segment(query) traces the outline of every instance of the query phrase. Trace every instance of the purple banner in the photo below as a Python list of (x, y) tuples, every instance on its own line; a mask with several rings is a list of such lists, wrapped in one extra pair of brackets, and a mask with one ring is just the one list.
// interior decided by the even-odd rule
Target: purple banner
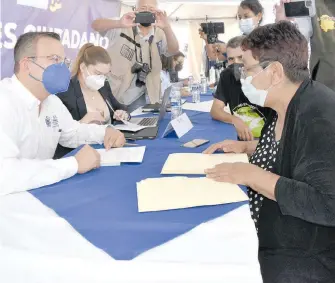
[(102, 37), (91, 29), (91, 24), (93, 20), (99, 17), (115, 17), (119, 16), (120, 10), (120, 2), (111, 0), (0, 0), (1, 21), (0, 22), (0, 48), (1, 52), (0, 63), (0, 78), (11, 76), (13, 73), (13, 49), (19, 35), (26, 32), (33, 31), (52, 31), (60, 34), (62, 42), (66, 49), (66, 56), (73, 59), (82, 45), (89, 42), (102, 46), (106, 48), (109, 43), (107, 38)]

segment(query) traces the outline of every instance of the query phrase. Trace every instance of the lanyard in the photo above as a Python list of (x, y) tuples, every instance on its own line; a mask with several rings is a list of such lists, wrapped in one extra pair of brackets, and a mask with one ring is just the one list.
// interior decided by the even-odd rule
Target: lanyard
[[(150, 64), (149, 66), (151, 70), (152, 68), (152, 45), (153, 37), (155, 36), (151, 35), (149, 39), (149, 55)], [(139, 47), (140, 53), (140, 63), (143, 63), (142, 48), (140, 44), (135, 44), (135, 51), (136, 61), (139, 62), (138, 59), (137, 51), (137, 47)], [(134, 42), (136, 42), (135, 38), (138, 33), (136, 27), (133, 27)]]

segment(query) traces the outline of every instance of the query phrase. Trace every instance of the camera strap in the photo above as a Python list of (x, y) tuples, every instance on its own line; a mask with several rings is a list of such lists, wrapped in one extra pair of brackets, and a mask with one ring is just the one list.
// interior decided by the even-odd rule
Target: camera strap
[[(137, 27), (133, 27), (133, 34), (134, 36), (133, 41), (134, 41), (136, 61), (139, 62), (138, 59), (137, 51), (137, 47), (139, 48), (140, 52), (140, 63), (144, 63), (143, 62), (142, 48), (140, 44), (136, 43), (136, 42), (135, 38), (137, 34), (138, 35)], [(150, 64), (149, 66), (151, 70), (152, 68), (152, 44), (154, 36), (153, 35), (151, 36), (150, 37), (148, 41), (149, 43), (149, 56)]]

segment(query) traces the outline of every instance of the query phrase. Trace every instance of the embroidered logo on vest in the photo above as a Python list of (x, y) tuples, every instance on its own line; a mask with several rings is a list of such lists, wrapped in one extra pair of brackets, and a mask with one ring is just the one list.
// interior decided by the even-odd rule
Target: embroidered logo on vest
[(317, 20), (320, 22), (320, 26), (323, 31), (326, 32), (330, 31), (335, 30), (335, 17), (331, 17), (327, 15), (323, 15)]

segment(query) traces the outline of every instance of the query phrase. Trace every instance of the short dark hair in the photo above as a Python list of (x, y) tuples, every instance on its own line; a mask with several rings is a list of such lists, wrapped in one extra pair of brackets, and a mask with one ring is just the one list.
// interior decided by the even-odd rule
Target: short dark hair
[[(258, 15), (260, 12), (263, 16), (264, 10), (263, 7), (259, 1), (257, 0), (244, 0), (240, 3), (240, 7), (245, 9), (245, 8), (249, 9), (256, 15)], [(260, 22), (262, 22), (263, 18), (262, 16)]]
[(251, 50), (253, 57), (261, 63), (264, 62), (272, 62), (276, 61), (282, 64), (285, 74), (291, 82), (295, 83), (300, 82), (309, 77), (308, 62), (308, 44), (306, 39), (294, 24), (288, 21), (283, 21), (273, 24), (269, 24), (258, 28), (251, 32), (242, 42), (242, 48), (244, 51)]
[(242, 43), (245, 38), (245, 36), (237, 36), (232, 38), (231, 38), (228, 42), (226, 47), (228, 48), (232, 48), (234, 49), (240, 47)]
[(161, 55), (162, 70), (163, 70), (167, 71), (172, 70), (172, 66), (173, 60), (178, 58), (179, 57), (183, 57), (184, 59), (185, 55), (181, 52), (180, 51), (178, 52), (172, 56), (168, 57), (164, 55)]
[(36, 44), (39, 39), (43, 37), (47, 37), (55, 39), (59, 41), (60, 41), (60, 37), (59, 34), (52, 32), (28, 32), (21, 35), (20, 36), (17, 41), (14, 48), (14, 63), (15, 61), (14, 71), (16, 74), (19, 70), (19, 63), (22, 58), (31, 56), (35, 56), (36, 52)]

